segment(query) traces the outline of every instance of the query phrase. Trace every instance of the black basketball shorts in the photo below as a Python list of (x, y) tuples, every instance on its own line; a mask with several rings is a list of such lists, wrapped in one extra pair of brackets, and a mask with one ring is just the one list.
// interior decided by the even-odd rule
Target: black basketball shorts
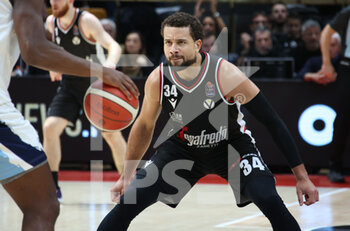
[(150, 184), (155, 185), (154, 189), (159, 190), (158, 200), (172, 207), (176, 207), (182, 199), (196, 183), (201, 178), (208, 174), (216, 174), (227, 180), (233, 190), (236, 200), (237, 206), (242, 207), (252, 202), (250, 200), (243, 191), (246, 184), (252, 177), (267, 176), (274, 177), (262, 159), (259, 152), (256, 148), (249, 153), (237, 153), (234, 148), (229, 146), (226, 150), (206, 154), (200, 153), (191, 153), (170, 141), (166, 141), (149, 160), (144, 165), (137, 173), (135, 179), (146, 182), (142, 187)]
[(90, 85), (90, 78), (76, 77), (63, 77), (63, 79), (58, 89), (57, 88), (57, 93), (54, 97), (49, 107), (48, 111), (47, 116), (54, 116), (63, 118), (68, 120), (70, 126), (74, 126), (77, 119), (83, 114), (82, 110), (83, 106), (83, 101), (86, 91)]

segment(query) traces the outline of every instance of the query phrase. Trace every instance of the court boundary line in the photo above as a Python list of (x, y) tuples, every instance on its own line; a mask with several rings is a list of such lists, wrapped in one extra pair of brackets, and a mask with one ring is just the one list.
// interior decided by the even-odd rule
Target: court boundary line
[[(214, 228), (225, 228), (230, 225), (239, 223), (243, 221), (249, 220), (263, 215), (263, 213), (262, 212), (258, 212), (258, 213), (244, 217), (232, 220), (232, 221), (221, 223), (217, 225), (214, 226)], [(340, 188), (342, 189), (337, 189), (333, 191), (328, 192), (320, 195), (319, 196), (320, 199), (325, 197), (340, 193), (350, 190), (347, 188)], [(299, 205), (299, 202), (295, 202), (291, 203), (285, 204), (287, 208), (297, 205)]]

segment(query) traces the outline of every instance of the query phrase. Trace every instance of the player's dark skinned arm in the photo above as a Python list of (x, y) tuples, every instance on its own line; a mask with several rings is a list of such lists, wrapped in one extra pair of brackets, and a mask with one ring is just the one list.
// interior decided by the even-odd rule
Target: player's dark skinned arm
[[(44, 26), (41, 15), (43, 4), (43, 0), (13, 0), (13, 10), (14, 26), (18, 39), (23, 60), (28, 64), (34, 66), (44, 69), (71, 75), (86, 77), (90, 77), (92, 73), (97, 73), (102, 72), (101, 75), (97, 75), (97, 77), (102, 79), (103, 81), (120, 89), (130, 98), (132, 93), (136, 98), (139, 94), (138, 89), (131, 79), (122, 73), (109, 68), (105, 68), (98, 64), (91, 65), (91, 62), (88, 61), (70, 54), (46, 39)], [(93, 72), (90, 68), (94, 68)]]

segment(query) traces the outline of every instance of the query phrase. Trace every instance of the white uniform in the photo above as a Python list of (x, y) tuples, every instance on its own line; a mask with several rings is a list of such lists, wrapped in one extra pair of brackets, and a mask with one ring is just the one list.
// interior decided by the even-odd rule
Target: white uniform
[(24, 119), (20, 112), (16, 109), (11, 101), (8, 91), (12, 69), (19, 56), (20, 51), (18, 41), (14, 29), (12, 14), (12, 6), (9, 0), (0, 0), (0, 182), (6, 183), (12, 180), (26, 172), (46, 162), (46, 157), (44, 153), (37, 134), (35, 130), (28, 121), (24, 120)]

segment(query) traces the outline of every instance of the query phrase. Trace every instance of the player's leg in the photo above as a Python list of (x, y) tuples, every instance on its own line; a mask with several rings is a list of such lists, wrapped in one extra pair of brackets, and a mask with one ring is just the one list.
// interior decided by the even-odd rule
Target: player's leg
[[(103, 220), (99, 226), (98, 231), (126, 231), (132, 220), (145, 209), (158, 201), (165, 203), (172, 207), (176, 207), (179, 202), (191, 188), (204, 174), (196, 174), (196, 168), (194, 167), (189, 170), (188, 168), (184, 168), (179, 162), (174, 163), (174, 161), (179, 161), (183, 160), (188, 161), (188, 159), (178, 152), (179, 149), (170, 145), (163, 145), (151, 159), (144, 166), (144, 167), (137, 172), (136, 176), (128, 189), (121, 198), (121, 202), (115, 206)], [(175, 173), (168, 169), (168, 167), (175, 171), (177, 176), (181, 178), (181, 180), (188, 182), (189, 188), (175, 188), (176, 183), (171, 184), (172, 180), (171, 177), (174, 177)], [(150, 185), (145, 188), (145, 184)]]
[[(133, 181), (128, 190), (124, 194), (121, 198), (121, 200), (107, 215), (103, 220), (99, 226), (97, 231), (123, 231), (127, 230), (132, 220), (140, 213), (145, 209), (150, 206), (156, 202), (160, 192), (159, 184), (155, 183), (154, 185), (147, 187), (142, 187)], [(134, 194), (136, 198), (134, 202), (127, 202), (124, 198), (129, 198), (133, 196)], [(140, 179), (141, 175), (137, 174), (136, 179)]]
[(333, 143), (333, 149), (330, 155), (330, 172), (328, 173), (328, 177), (331, 182), (339, 183), (346, 182), (342, 173), (342, 161), (346, 146), (348, 138), (349, 128), (349, 123), (348, 118), (349, 114), (344, 113), (346, 105), (343, 105), (344, 109), (341, 110), (337, 110), (337, 115), (334, 122)]
[(45, 120), (43, 128), (43, 144), (45, 152), (47, 156), (51, 171), (55, 171), (58, 172), (61, 159), (61, 148), (60, 137), (68, 123), (66, 119), (54, 116), (50, 116)]
[(48, 158), (49, 163), (57, 190), (57, 195), (60, 200), (62, 196), (60, 189), (58, 185), (58, 173), (62, 155), (61, 150), (61, 146), (60, 137), (64, 129), (68, 124), (73, 125), (78, 117), (80, 113), (80, 106), (78, 101), (76, 100), (69, 84), (62, 84), (66, 81), (63, 79), (56, 95), (53, 99), (49, 107), (47, 115), (48, 116), (44, 123), (43, 130), (43, 137), (44, 135), (43, 143), (44, 149)]
[(7, 108), (7, 112), (11, 115), (11, 119), (0, 123), (0, 181), (24, 213), (23, 226), (23, 230), (52, 230), (58, 214), (58, 203), (55, 193), (55, 189), (52, 177), (47, 163), (47, 159), (39, 140), (39, 138), (35, 130), (28, 121), (24, 120), (18, 111), (13, 108)]
[[(140, 213), (145, 209), (150, 206), (156, 202), (161, 191), (161, 186), (162, 182), (159, 176), (158, 168), (161, 168), (167, 163), (157, 158), (157, 154), (155, 154), (148, 163), (149, 163), (139, 170), (133, 180), (130, 186), (127, 190), (122, 196), (120, 201), (107, 215), (103, 220), (99, 226), (97, 231), (121, 231), (127, 230), (132, 220)], [(144, 186), (143, 183), (150, 180), (154, 180), (152, 185)]]
[(46, 163), (39, 167), (8, 183), (3, 186), (23, 212), (24, 216), (23, 215), (22, 231), (47, 231), (54, 230), (54, 226), (59, 212), (59, 204), (57, 200), (55, 187), (53, 181), (48, 164)]
[(253, 201), (253, 202), (264, 214), (269, 220), (272, 226), (274, 231), (294, 231), (301, 230), (297, 222), (292, 215), (288, 210), (283, 202), (281, 198), (276, 191), (275, 182), (273, 178), (269, 176), (257, 176), (252, 178), (245, 184), (244, 194)]
[(61, 199), (62, 197), (58, 183), (58, 173), (62, 155), (61, 150), (61, 146), (60, 137), (68, 123), (66, 119), (54, 116), (50, 116), (45, 120), (43, 128), (43, 144), (44, 150), (47, 156), (48, 161), (52, 174), (56, 188), (58, 191), (58, 198)]
[(120, 175), (123, 170), (124, 166), (124, 162), (126, 151), (126, 142), (121, 132), (119, 131), (115, 131), (117, 132), (102, 132), (102, 134), (104, 138), (108, 144), (111, 150), (114, 162), (119, 173)]
[(342, 171), (343, 167), (342, 164), (348, 138), (349, 133), (350, 121), (350, 105), (344, 99), (350, 96), (349, 88), (350, 84), (350, 80), (347, 76), (349, 72), (350, 68), (341, 64), (338, 68), (338, 74), (337, 81), (335, 82), (337, 90), (336, 101), (335, 110), (336, 108), (337, 115), (334, 122), (333, 138), (332, 147), (332, 151), (330, 155), (330, 171), (328, 177), (331, 182), (336, 182), (340, 183), (345, 181)]
[[(218, 173), (228, 181), (235, 195), (237, 203), (240, 207), (244, 206), (252, 202), (261, 210), (271, 223), (274, 230), (277, 231), (296, 231), (301, 229), (284, 204), (277, 192), (275, 186), (275, 182), (272, 174), (262, 159), (254, 144), (245, 142), (241, 142), (241, 144), (236, 144), (236, 149), (230, 150), (224, 165), (227, 165), (217, 169)], [(219, 159), (214, 162), (220, 164), (225, 161)], [(243, 155), (239, 153), (248, 153)]]

